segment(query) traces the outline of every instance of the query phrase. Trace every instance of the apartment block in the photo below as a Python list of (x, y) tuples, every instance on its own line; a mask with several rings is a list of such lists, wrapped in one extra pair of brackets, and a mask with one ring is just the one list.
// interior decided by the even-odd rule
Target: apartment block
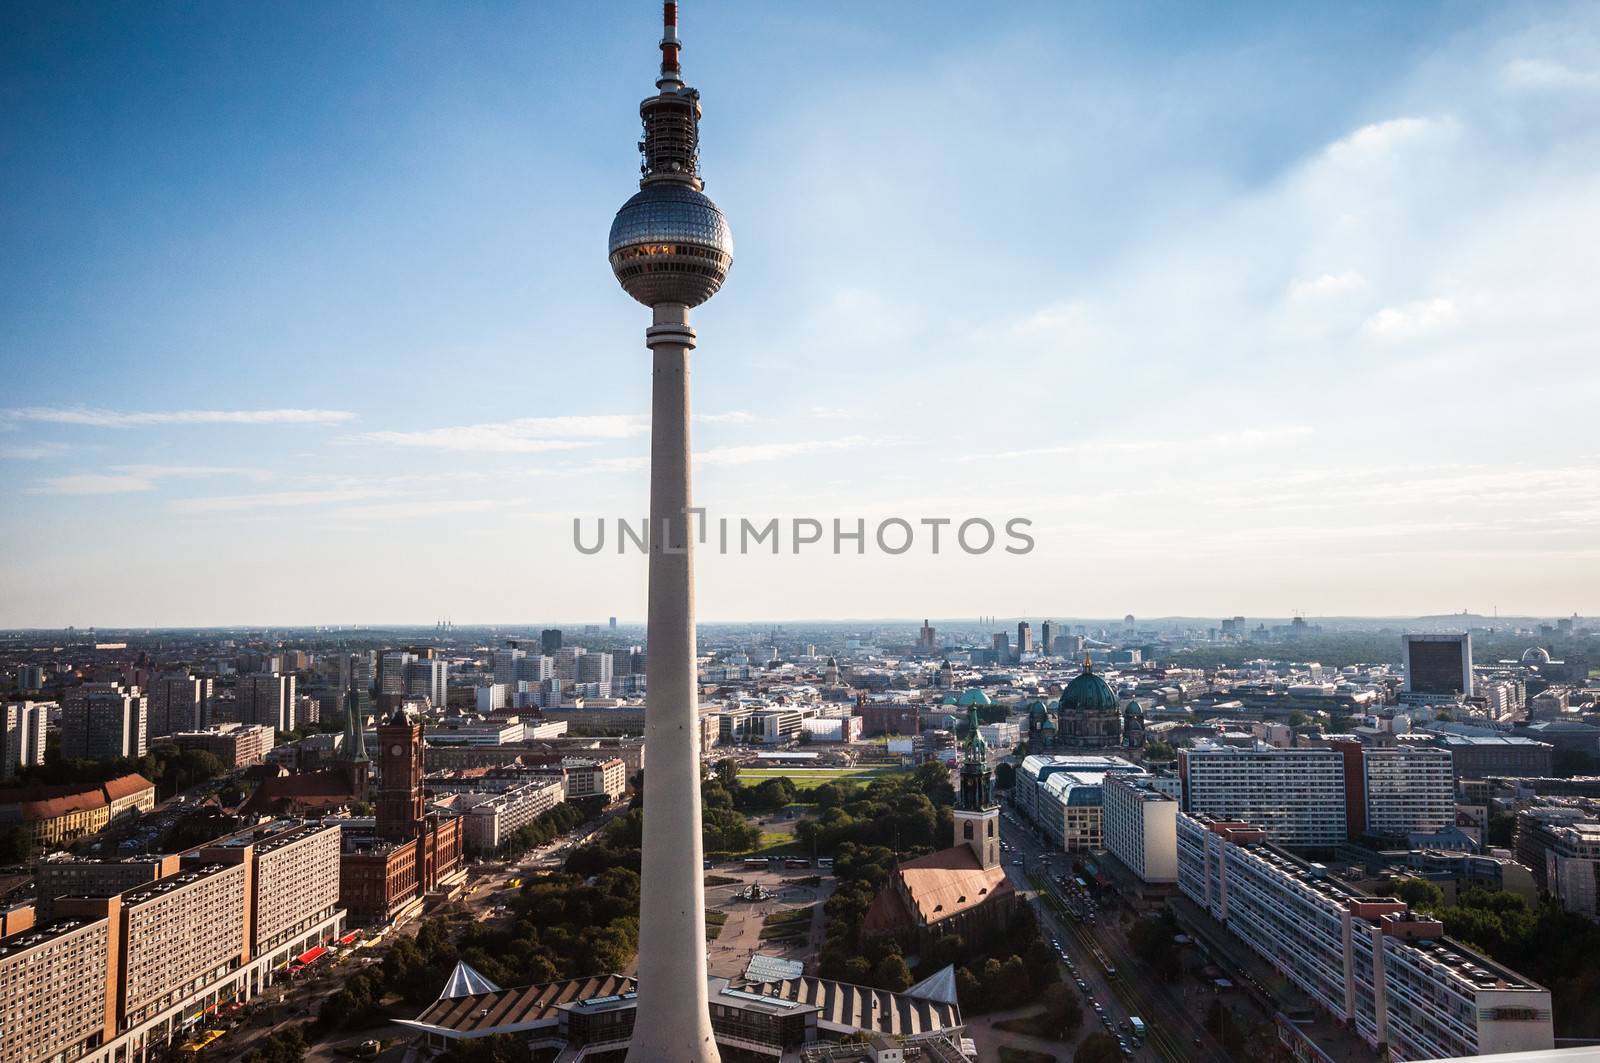
[(624, 761), (620, 758), (613, 757), (604, 759), (566, 758), (561, 762), (566, 776), (566, 800), (577, 800), (587, 797), (602, 796), (609, 802), (620, 798), (626, 791), (628, 773)]
[(148, 698), (136, 688), (125, 688), (113, 683), (92, 683), (73, 688), (65, 698), (60, 728), (62, 756), (66, 759), (103, 760), (140, 757), (147, 752), (147, 730)]
[(563, 801), (565, 788), (562, 779), (548, 777), (528, 781), (497, 792), (469, 792), (452, 794), (439, 804), (460, 815), (463, 832), (463, 845), (469, 852), (482, 853), (495, 851), (520, 829), (530, 825), (541, 815)]
[(1304, 862), (1268, 842), (1268, 833), (1248, 823), (1182, 815), (1177, 818), (1179, 889), (1342, 1023), (1347, 1023), (1372, 1047), (1397, 1060), (1467, 1057), (1490, 1053), (1551, 1050), (1554, 1044), (1550, 991), (1444, 937), (1442, 924), (1414, 913), (1395, 898), (1363, 897), (1329, 876), (1321, 865)]
[(54, 703), (46, 702), (20, 701), (5, 704), (0, 719), (0, 777), (14, 776), (23, 768), (43, 764), (47, 740), (49, 710)]
[(205, 713), (212, 696), (212, 679), (181, 673), (164, 674), (153, 681), (149, 691), (149, 738), (157, 738), (180, 732), (195, 731), (203, 726)]
[(295, 730), (296, 677), (275, 672), (240, 675), (235, 688), (237, 721), (244, 724), (253, 724), (271, 727), (280, 732)]
[(122, 895), (121, 951), (125, 968), (118, 1000), (122, 1023), (136, 1025), (178, 1000), (191, 986), (249, 962), (249, 948), (246, 935), (249, 874), (246, 865), (208, 862)]
[(1455, 824), (1455, 794), (1453, 760), (1449, 750), (1403, 743), (1392, 747), (1363, 747), (1362, 752), (1364, 816), (1367, 833), (1382, 837), (1403, 839), (1414, 833), (1431, 833)]
[(48, 1060), (75, 1060), (108, 1037), (106, 997), (107, 972), (114, 962), (109, 921), (103, 917), (58, 919), (0, 939), (0, 1063), (36, 1063)]
[[(302, 935), (307, 928), (327, 918), (338, 905), (342, 832), (337, 825), (307, 824), (251, 843), (251, 880), (250, 939), (252, 955), (263, 955)], [(217, 847), (201, 851), (207, 855), (218, 853)], [(219, 848), (225, 854), (228, 845)]]
[(1247, 821), (1266, 832), (1272, 843), (1288, 846), (1322, 848), (1334, 847), (1348, 840), (1344, 758), (1338, 750), (1322, 748), (1275, 749), (1258, 743), (1248, 748), (1206, 744), (1178, 751), (1184, 811), (1220, 819)]
[(229, 769), (245, 767), (262, 762), (275, 743), (275, 729), (267, 725), (230, 723), (200, 731), (181, 732), (172, 736), (172, 741), (181, 749), (191, 749), (210, 753), (215, 756)]

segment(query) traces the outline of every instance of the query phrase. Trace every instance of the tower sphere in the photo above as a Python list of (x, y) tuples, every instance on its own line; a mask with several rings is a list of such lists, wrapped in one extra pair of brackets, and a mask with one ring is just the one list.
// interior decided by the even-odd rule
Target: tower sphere
[(724, 282), (732, 262), (733, 244), (731, 231), (723, 215), (710, 198), (689, 185), (677, 183), (651, 183), (628, 200), (617, 213), (610, 230), (609, 257), (616, 278), (630, 296), (646, 306), (669, 303), (695, 307), (714, 295)]

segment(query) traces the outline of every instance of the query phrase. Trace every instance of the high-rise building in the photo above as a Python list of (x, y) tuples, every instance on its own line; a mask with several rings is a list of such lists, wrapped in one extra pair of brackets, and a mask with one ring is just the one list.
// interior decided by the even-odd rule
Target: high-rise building
[(551, 629), (541, 630), (540, 641), (542, 654), (547, 657), (554, 657), (563, 646), (563, 633), (561, 629)]
[(0, 777), (16, 775), (20, 769), (43, 764), (46, 750), (49, 712), (52, 703), (44, 702), (22, 701), (5, 703), (0, 721), (4, 731), (0, 736)]
[(1028, 621), (1023, 620), (1018, 622), (1017, 631), (1017, 653), (1019, 658), (1025, 654), (1031, 654), (1034, 650), (1031, 626)]
[(1403, 662), (1405, 673), (1405, 693), (1444, 698), (1474, 696), (1471, 638), (1469, 633), (1456, 634), (1409, 634), (1402, 636)]
[(1336, 741), (1330, 744), (1345, 757), (1345, 775), (1347, 830), (1352, 840), (1367, 834), (1383, 838), (1404, 840), (1412, 833), (1430, 834), (1455, 824), (1455, 785), (1451, 755), (1446, 749), (1409, 743), (1385, 746), (1364, 745), (1356, 742)]
[(1050, 657), (1055, 652), (1054, 639), (1055, 635), (1053, 621), (1046, 620), (1041, 623), (1041, 630), (1039, 646), (1039, 654)]
[(991, 652), (994, 658), (994, 662), (998, 664), (1011, 663), (1012, 657), (1008, 635), (1004, 632), (992, 633), (991, 644)]
[(1173, 796), (1152, 787), (1147, 777), (1129, 774), (1107, 774), (1102, 785), (1103, 839), (1106, 849), (1143, 882), (1160, 884), (1177, 882), (1176, 820), (1179, 803)]
[(448, 662), (442, 659), (426, 658), (415, 658), (406, 664), (405, 679), (405, 693), (412, 697), (426, 697), (433, 709), (442, 710), (447, 706), (448, 690)]
[(554, 656), (555, 668), (555, 676), (565, 685), (573, 683), (578, 681), (578, 661), (586, 655), (586, 651), (583, 647), (573, 646), (568, 646), (558, 649)]
[(275, 672), (240, 675), (235, 686), (237, 722), (245, 724), (256, 724), (273, 727), (280, 732), (295, 730), (296, 676)]
[(586, 654), (578, 657), (575, 681), (581, 684), (597, 684), (600, 688), (597, 696), (604, 697), (610, 696), (614, 670), (613, 655), (606, 653)]
[(408, 651), (388, 651), (381, 655), (378, 664), (378, 692), (380, 699), (387, 697), (391, 701), (383, 703), (386, 708), (408, 694), (407, 683), (409, 670), (417, 659), (416, 655)]
[(937, 638), (936, 631), (925, 617), (919, 632), (918, 646), (921, 651), (927, 653), (933, 652), (937, 646)]
[(1268, 839), (1279, 845), (1330, 848), (1347, 841), (1346, 793), (1343, 755), (1332, 748), (1277, 749), (1260, 745), (1245, 748), (1204, 743), (1178, 752), (1178, 769), (1183, 787), (1184, 810), (1195, 815), (1207, 815), (1218, 819), (1247, 821), (1266, 832)]
[(102, 760), (138, 757), (147, 753), (148, 698), (136, 689), (125, 688), (113, 683), (87, 683), (69, 691), (64, 703), (60, 728), (62, 756), (66, 759)]
[(688, 313), (718, 291), (732, 263), (732, 235), (720, 211), (704, 193), (698, 166), (699, 94), (680, 77), (676, 3), (666, 0), (658, 93), (641, 102), (643, 167), (639, 191), (618, 211), (610, 232), (609, 257), (615, 275), (629, 295), (653, 310), (645, 340), (653, 355), (648, 616), (648, 707), (645, 730), (650, 763), (645, 779), (637, 1015), (627, 1059), (635, 1063), (660, 1060), (707, 1063), (719, 1059), (708, 1012), (700, 799), (699, 721), (693, 600), (693, 538), (691, 520), (689, 352), (697, 340)]
[(23, 664), (17, 668), (17, 687), (19, 692), (24, 693), (37, 691), (43, 688), (45, 677), (43, 667)]
[(149, 733), (151, 738), (198, 730), (204, 723), (206, 708), (212, 696), (212, 679), (194, 676), (186, 672), (175, 672), (161, 675), (152, 681), (149, 692)]

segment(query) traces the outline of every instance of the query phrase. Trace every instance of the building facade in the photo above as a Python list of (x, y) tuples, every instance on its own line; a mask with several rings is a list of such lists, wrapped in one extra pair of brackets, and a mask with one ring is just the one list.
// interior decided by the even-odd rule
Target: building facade
[(1105, 777), (1102, 789), (1104, 847), (1144, 883), (1169, 884), (1177, 881), (1176, 819), (1179, 803), (1175, 797), (1151, 787), (1138, 775), (1111, 774)]
[(1248, 821), (1263, 830), (1274, 844), (1298, 847), (1331, 848), (1347, 841), (1347, 814), (1343, 756), (1336, 749), (1277, 749), (1258, 744), (1250, 748), (1205, 744), (1178, 751), (1178, 769), (1182, 785), (1184, 812), (1223, 819)]

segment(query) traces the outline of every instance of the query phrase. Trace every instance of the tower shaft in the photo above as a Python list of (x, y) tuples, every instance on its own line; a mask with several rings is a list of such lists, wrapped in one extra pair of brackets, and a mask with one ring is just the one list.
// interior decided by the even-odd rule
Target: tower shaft
[(648, 760), (645, 776), (637, 1014), (627, 1058), (632, 1063), (719, 1063), (708, 1013), (700, 788), (699, 726), (693, 580), (694, 530), (691, 519), (689, 354), (696, 340), (685, 305), (664, 303), (653, 306), (653, 323), (645, 335), (653, 354), (646, 740)]

